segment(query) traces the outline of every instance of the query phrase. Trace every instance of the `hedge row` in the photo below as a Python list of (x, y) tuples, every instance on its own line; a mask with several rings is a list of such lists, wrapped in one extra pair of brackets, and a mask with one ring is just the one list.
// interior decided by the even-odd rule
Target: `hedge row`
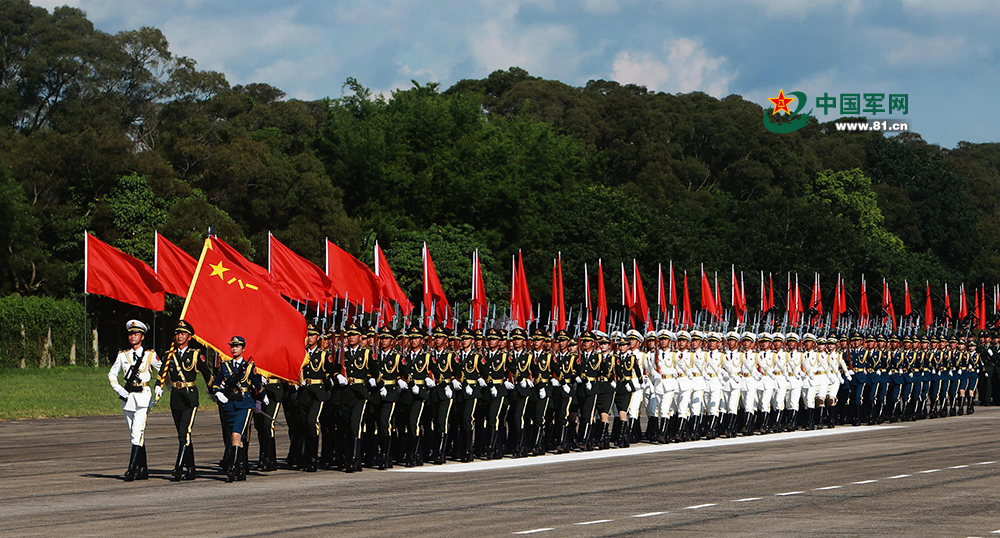
[[(66, 365), (70, 364), (71, 350), (75, 342), (78, 364), (83, 362), (84, 319), (84, 308), (81, 302), (69, 299), (59, 300), (47, 297), (10, 295), (0, 298), (0, 367), (27, 367)], [(50, 329), (52, 347), (45, 353)]]

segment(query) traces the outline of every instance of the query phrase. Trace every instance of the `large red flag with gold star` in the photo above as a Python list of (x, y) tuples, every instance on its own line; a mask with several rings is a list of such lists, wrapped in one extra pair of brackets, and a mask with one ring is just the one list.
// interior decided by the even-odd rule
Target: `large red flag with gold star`
[(251, 358), (260, 370), (288, 380), (297, 380), (305, 354), (306, 320), (267, 281), (243, 268), (250, 262), (230, 249), (220, 248), (217, 238), (207, 238), (205, 242), (180, 318), (193, 324), (196, 339), (229, 357), (228, 343), (233, 336), (242, 336), (246, 339), (245, 356)]

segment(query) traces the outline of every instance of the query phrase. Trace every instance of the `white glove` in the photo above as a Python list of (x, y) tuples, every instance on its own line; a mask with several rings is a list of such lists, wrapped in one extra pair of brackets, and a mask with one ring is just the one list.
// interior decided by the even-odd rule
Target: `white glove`
[(224, 404), (228, 403), (228, 398), (221, 392), (216, 392), (215, 395), (216, 400), (220, 403), (226, 405)]
[(368, 384), (372, 387), (374, 388), (377, 384), (376, 380), (373, 378), (369, 378), (368, 380)]
[(379, 393), (382, 398), (386, 397), (388, 392), (386, 388), (383, 386), (384, 387), (380, 388)]
[(419, 386), (415, 385), (411, 388), (412, 393), (415, 395), (419, 395)]
[(158, 385), (154, 387), (154, 390), (155, 396), (157, 400), (161, 398), (163, 394), (163, 390), (162, 386)]
[(425, 382), (429, 389), (430, 388), (435, 388), (436, 384), (433, 378), (431, 377), (427, 377), (426, 379), (425, 377)]
[(636, 391), (640, 390), (641, 386), (641, 382), (637, 379), (633, 379), (632, 382), (633, 387)]
[(571, 389), (570, 385), (566, 384), (564, 385), (562, 385), (563, 390), (566, 394), (570, 394), (571, 390)]
[(462, 383), (456, 379), (452, 381), (452, 387), (456, 390), (461, 390), (462, 388)]
[(617, 382), (613, 380), (611, 382), (611, 387), (614, 389), (618, 388), (617, 387)]
[[(853, 376), (855, 374), (854, 370), (848, 369), (847, 372), (848, 375), (849, 373), (849, 376)], [(847, 378), (850, 379), (850, 377)]]
[(128, 399), (128, 392), (123, 389), (125, 388), (117, 387), (113, 390), (122, 398)]
[(477, 384), (481, 387), (485, 388), (487, 385), (487, 384), (484, 378), (480, 378), (477, 380)]
[(262, 400), (262, 404), (265, 406), (269, 405), (269, 400), (267, 396), (265, 395)]
[(337, 374), (336, 377), (338, 384), (343, 385), (347, 385), (348, 381), (346, 377), (341, 374)]
[(449, 386), (445, 386), (444, 391), (446, 398), (451, 399), (453, 395), (453, 391), (452, 390)]
[(546, 397), (546, 392), (544, 388), (540, 388), (539, 393), (539, 398), (541, 399), (545, 399)]
[(754, 380), (759, 382), (760, 381), (762, 380), (762, 375), (758, 372), (753, 372), (753, 376)]
[(401, 390), (406, 390), (408, 389), (408, 385), (406, 381), (402, 379), (397, 379), (397, 384)]
[(588, 380), (585, 386), (586, 386), (587, 391), (592, 390), (593, 386), (591, 381)]
[(551, 378), (551, 385), (554, 387), (559, 387), (560, 385), (559, 381), (557, 379), (553, 378), (552, 380)]
[(490, 387), (490, 392), (491, 396), (495, 398), (496, 397), (498, 393), (496, 387)]
[(880, 369), (876, 371), (877, 375), (882, 375), (882, 370)]
[(466, 386), (465, 389), (465, 393), (470, 396), (473, 394), (473, 390), (472, 386)]
[(513, 383), (509, 381), (504, 381), (503, 386), (508, 390), (514, 390), (515, 387)]
[(519, 382), (519, 386), (522, 388), (526, 388), (528, 387), (527, 382), (525, 379), (523, 379)]
[(534, 388), (534, 384), (532, 380), (531, 379), (527, 379), (525, 380), (529, 388)]
[(575, 382), (578, 383), (582, 383), (582, 381), (581, 377), (577, 376), (576, 375)]

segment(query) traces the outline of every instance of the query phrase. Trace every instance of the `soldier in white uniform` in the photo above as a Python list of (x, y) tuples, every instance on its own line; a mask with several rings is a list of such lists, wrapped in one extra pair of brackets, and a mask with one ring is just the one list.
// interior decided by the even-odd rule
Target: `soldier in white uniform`
[(788, 348), (788, 356), (789, 388), (786, 397), (786, 408), (789, 414), (786, 431), (796, 431), (799, 425), (801, 404), (801, 396), (804, 384), (805, 374), (802, 368), (803, 358), (802, 352), (799, 348), (799, 338), (797, 334), (791, 333), (787, 342)]
[(678, 371), (676, 365), (676, 361), (678, 352), (673, 349), (676, 344), (676, 335), (670, 331), (663, 329), (657, 333), (658, 341), (658, 346), (656, 362), (656, 370), (661, 378), (657, 387), (660, 406), (658, 411), (659, 419), (659, 434), (657, 441), (661, 443), (667, 443), (673, 440), (678, 417), (679, 393)]
[[(143, 322), (134, 319), (127, 322), (129, 348), (119, 352), (108, 373), (109, 384), (122, 401), (122, 407), (131, 439), (131, 452), (129, 466), (124, 475), (125, 481), (148, 479), (144, 433), (148, 410), (153, 402), (153, 393), (150, 389), (150, 381), (155, 379), (151, 370), (159, 370), (162, 365), (155, 351), (144, 349), (142, 344), (147, 327)], [(162, 396), (162, 388), (157, 384), (154, 389), (157, 399)], [(119, 374), (124, 374), (124, 387), (119, 381)]]
[(772, 344), (772, 351), (775, 361), (775, 377), (774, 375), (775, 387), (771, 404), (772, 412), (771, 421), (773, 425), (770, 430), (778, 432), (785, 431), (786, 421), (787, 423), (786, 402), (787, 393), (790, 387), (790, 382), (788, 374), (789, 354), (788, 349), (784, 346), (784, 342), (776, 338)]
[(722, 433), (730, 438), (735, 437), (736, 433), (736, 422), (739, 409), (742, 379), (742, 353), (739, 349), (740, 336), (735, 330), (726, 334), (725, 350), (723, 355), (721, 371), (722, 377), (722, 407), (723, 411), (722, 424)]
[[(759, 383), (762, 379), (757, 363), (759, 352), (757, 348), (759, 344), (757, 335), (751, 332), (745, 332), (741, 340), (740, 374), (742, 378), (740, 400), (744, 415), (738, 430), (744, 432), (748, 435), (753, 435), (754, 431), (756, 406)], [(762, 333), (759, 338), (764, 338), (767, 333)]]
[(678, 331), (677, 336), (675, 359), (675, 365), (677, 377), (676, 409), (677, 417), (677, 427), (675, 439), (680, 440), (688, 440), (690, 437), (688, 433), (688, 425), (691, 418), (691, 411), (694, 388), (693, 376), (688, 374), (689, 370), (693, 369), (694, 353), (689, 347), (691, 343), (692, 335), (686, 331)]
[(687, 426), (690, 433), (687, 437), (692, 437), (696, 440), (701, 438), (705, 398), (705, 393), (707, 388), (705, 380), (705, 368), (708, 352), (704, 347), (706, 343), (706, 335), (700, 331), (693, 331), (691, 337), (691, 344), (687, 358), (684, 363), (686, 374), (691, 383), (690, 414)]
[(720, 423), (720, 411), (722, 403), (723, 383), (722, 363), (724, 354), (722, 350), (722, 333), (713, 332), (708, 335), (708, 347), (704, 369), (706, 386), (704, 402), (707, 424), (705, 428), (706, 438), (711, 439), (717, 437)]
[(837, 349), (837, 339), (833, 337), (826, 338), (827, 360), (827, 368), (829, 383), (826, 400), (826, 408), (829, 416), (826, 425), (831, 428), (835, 427), (839, 420), (837, 415), (838, 405), (838, 395), (843, 384), (851, 380), (852, 375), (846, 363), (843, 358), (843, 353)]
[[(637, 379), (633, 381), (633, 388), (628, 409), (630, 440), (632, 442), (637, 442), (641, 437), (640, 421), (639, 419), (641, 410), (643, 407), (644, 391), (641, 391), (642, 385), (642, 379)], [(643, 335), (635, 330), (630, 330), (626, 334), (629, 344), (629, 348), (627, 353), (634, 355), (636, 363), (645, 378), (645, 367), (646, 353), (642, 348), (644, 341)]]
[(651, 331), (646, 335), (645, 348), (642, 363), (643, 376), (642, 383), (642, 407), (645, 411), (647, 418), (646, 428), (644, 436), (646, 441), (655, 442), (660, 434), (658, 429), (660, 422), (659, 409), (660, 405), (658, 389), (660, 377), (657, 367), (657, 358), (658, 354), (656, 334)]
[(818, 375), (821, 370), (819, 353), (816, 349), (816, 342), (814, 334), (806, 333), (804, 340), (803, 365), (802, 367), (806, 377), (803, 389), (803, 398), (805, 406), (806, 418), (805, 430), (811, 430), (815, 429), (817, 414), (819, 387)]
[(771, 406), (773, 399), (773, 394), (776, 387), (776, 355), (772, 348), (772, 342), (783, 342), (783, 334), (775, 333), (758, 339), (758, 345), (759, 349), (757, 361), (758, 369), (762, 377), (758, 384), (757, 420), (758, 424), (754, 428), (762, 433), (769, 433), (772, 422), (772, 413)]

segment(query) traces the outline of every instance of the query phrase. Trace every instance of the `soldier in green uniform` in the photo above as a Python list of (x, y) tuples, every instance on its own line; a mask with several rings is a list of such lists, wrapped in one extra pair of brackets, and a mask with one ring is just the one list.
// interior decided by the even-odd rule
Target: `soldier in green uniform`
[(531, 366), (532, 358), (531, 353), (526, 350), (526, 332), (520, 328), (516, 328), (511, 333), (510, 340), (513, 350), (510, 354), (510, 360), (507, 365), (509, 377), (514, 385), (513, 389), (509, 390), (510, 406), (510, 414), (507, 421), (509, 435), (508, 444), (514, 457), (519, 458), (527, 455), (527, 434), (525, 428), (525, 417), (529, 396), (534, 385), (531, 379)]
[(404, 373), (408, 380), (409, 391), (403, 394), (408, 410), (405, 452), (405, 467), (422, 466), (423, 456), (423, 448), (422, 444), (424, 413), (426, 402), (429, 395), (428, 390), (434, 386), (434, 381), (429, 377), (430, 355), (424, 348), (424, 336), (415, 328), (411, 328), (407, 336), (409, 350), (404, 357)]
[(379, 334), (379, 350), (371, 363), (371, 377), (376, 379), (376, 391), (372, 397), (372, 406), (376, 413), (379, 457), (378, 469), (383, 470), (392, 468), (392, 456), (393, 418), (399, 398), (400, 390), (405, 390), (407, 384), (400, 377), (402, 362), (402, 356), (396, 348), (396, 334), (387, 327), (383, 327)]
[(633, 393), (641, 386), (639, 381), (642, 376), (641, 365), (635, 353), (630, 352), (630, 341), (641, 342), (641, 335), (636, 336), (630, 335), (627, 339), (620, 336), (616, 343), (618, 348), (615, 354), (614, 371), (615, 388), (614, 403), (618, 413), (613, 430), (618, 436), (612, 435), (618, 448), (626, 448), (630, 446), (632, 423), (629, 419), (628, 410), (632, 401)]
[(556, 331), (554, 338), (556, 348), (552, 355), (552, 386), (549, 407), (552, 411), (550, 444), (559, 453), (564, 453), (569, 451), (572, 445), (573, 426), (568, 422), (573, 398), (573, 382), (575, 362), (575, 357), (569, 352), (569, 345), (571, 341), (565, 330)]
[[(165, 367), (160, 370), (160, 386), (167, 385), (171, 389), (170, 407), (178, 437), (179, 447), (175, 466), (172, 472), (173, 480), (192, 480), (197, 476), (191, 437), (191, 432), (199, 403), (199, 394), (196, 386), (197, 374), (201, 373), (206, 383), (210, 382), (212, 373), (201, 351), (188, 346), (194, 334), (194, 327), (186, 320), (180, 320), (175, 331), (173, 344), (166, 354)], [(169, 381), (164, 383), (168, 375)]]
[(978, 351), (983, 367), (982, 373), (979, 378), (980, 405), (986, 406), (993, 405), (994, 401), (995, 377), (997, 372), (998, 354), (995, 335), (989, 332), (981, 332), (981, 340)]
[(552, 387), (551, 386), (554, 364), (553, 355), (549, 349), (549, 336), (543, 331), (537, 331), (532, 337), (532, 349), (529, 378), (533, 385), (530, 392), (528, 402), (528, 415), (531, 419), (528, 437), (531, 443), (529, 455), (535, 456), (546, 453), (545, 441), (546, 425), (545, 419), (548, 415)]
[(318, 344), (320, 337), (320, 333), (316, 325), (311, 324), (307, 326), (306, 353), (300, 372), (300, 387), (297, 392), (297, 401), (303, 414), (303, 430), (305, 453), (299, 467), (306, 472), (316, 472), (318, 461), (318, 451), (321, 432), (320, 417), (328, 397), (327, 393), (330, 371), (327, 354)]
[(595, 332), (587, 331), (580, 338), (580, 350), (575, 367), (578, 392), (577, 396), (580, 400), (579, 420), (580, 428), (578, 439), (578, 449), (590, 451), (594, 449), (594, 438), (593, 431), (596, 425), (597, 413), (597, 402), (599, 390), (598, 381), (602, 373), (602, 354), (594, 349), (596, 337)]
[(448, 347), (448, 334), (443, 328), (439, 327), (432, 332), (433, 340), (429, 371), (435, 386), (429, 391), (428, 412), (431, 423), (430, 453), (429, 460), (438, 465), (445, 463), (446, 447), (448, 443), (450, 420), (455, 392), (455, 354)]
[(344, 432), (347, 448), (344, 469), (347, 473), (363, 471), (362, 461), (361, 440), (363, 429), (363, 424), (369, 393), (369, 379), (375, 384), (375, 379), (369, 377), (372, 352), (369, 348), (361, 346), (362, 334), (361, 330), (357, 325), (352, 323), (345, 330), (346, 343), (342, 356), (342, 370), (335, 374), (338, 384), (344, 387), (341, 393), (341, 414), (347, 422), (348, 427)]
[(462, 392), (461, 409), (456, 411), (455, 415), (460, 415), (460, 437), (455, 441), (459, 448), (459, 462), (470, 462), (474, 460), (474, 453), (475, 421), (477, 404), (482, 397), (482, 389), (487, 385), (483, 375), (485, 365), (481, 354), (474, 349), (475, 336), (466, 328), (460, 335), (461, 348), (456, 357), (457, 366), (456, 379), (462, 384)]
[(491, 328), (485, 332), (486, 349), (481, 360), (482, 373), (487, 382), (488, 388), (484, 395), (484, 404), (487, 408), (486, 416), (484, 456), (488, 459), (503, 459), (503, 451), (500, 436), (508, 388), (513, 386), (508, 379), (508, 356), (506, 352), (500, 350), (500, 334), (497, 329)]

